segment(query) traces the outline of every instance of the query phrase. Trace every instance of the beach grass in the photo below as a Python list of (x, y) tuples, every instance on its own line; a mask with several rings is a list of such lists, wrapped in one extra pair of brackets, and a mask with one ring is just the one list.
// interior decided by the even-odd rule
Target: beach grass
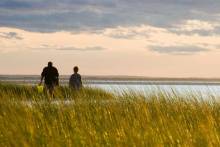
[(36, 87), (4, 84), (0, 84), (0, 146), (69, 146), (188, 146), (220, 146), (220, 104), (215, 96), (210, 95), (210, 101), (201, 99), (202, 97), (194, 94), (180, 95), (174, 92), (170, 93), (160, 91), (146, 95), (142, 95), (141, 93), (129, 92), (121, 94), (115, 94), (109, 93), (100, 89), (90, 88), (84, 88), (78, 92), (65, 87), (60, 87), (56, 89), (54, 99), (45, 93), (38, 93)]

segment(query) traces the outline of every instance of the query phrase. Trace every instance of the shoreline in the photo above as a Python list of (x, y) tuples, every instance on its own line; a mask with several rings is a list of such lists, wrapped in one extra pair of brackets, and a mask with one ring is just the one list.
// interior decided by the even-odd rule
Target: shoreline
[[(219, 82), (220, 84), (220, 77), (218, 78), (209, 78), (191, 77), (186, 77), (182, 78), (180, 77), (176, 78), (168, 77), (152, 77), (134, 76), (104, 76), (100, 75), (96, 76), (92, 75), (82, 75), (83, 80), (86, 81), (92, 80), (109, 81), (160, 81), (165, 82), (169, 81), (174, 82), (192, 82), (196, 81), (201, 82), (210, 82), (214, 83)], [(10, 79), (15, 79), (32, 80), (39, 79), (40, 77), (40, 75), (0, 75), (0, 82), (1, 80)], [(63, 80), (67, 79), (71, 76), (69, 75), (60, 75), (60, 79)]]

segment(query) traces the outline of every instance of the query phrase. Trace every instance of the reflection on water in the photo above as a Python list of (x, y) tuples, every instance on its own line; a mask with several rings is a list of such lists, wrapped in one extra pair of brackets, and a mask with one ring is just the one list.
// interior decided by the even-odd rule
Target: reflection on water
[(204, 96), (211, 96), (220, 97), (220, 85), (119, 85), (97, 84), (92, 84), (87, 86), (91, 87), (95, 87), (103, 89), (107, 91), (115, 93), (130, 92), (143, 93), (141, 94), (150, 93), (154, 93), (160, 91), (164, 92), (168, 92), (172, 93), (174, 91), (179, 94), (183, 95), (192, 94)]

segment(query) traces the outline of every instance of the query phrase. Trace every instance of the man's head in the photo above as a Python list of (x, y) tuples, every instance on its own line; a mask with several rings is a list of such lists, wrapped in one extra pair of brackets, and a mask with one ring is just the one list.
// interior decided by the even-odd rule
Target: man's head
[(73, 69), (74, 73), (78, 73), (79, 69), (76, 65)]
[(49, 63), (48, 61), (48, 67), (52, 67), (53, 65), (54, 64), (50, 61)]

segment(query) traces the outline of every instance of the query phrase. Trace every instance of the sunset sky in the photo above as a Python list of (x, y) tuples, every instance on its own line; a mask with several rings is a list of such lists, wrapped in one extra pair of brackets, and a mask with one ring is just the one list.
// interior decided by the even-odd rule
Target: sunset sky
[(54, 65), (59, 69), (60, 74), (71, 74), (73, 66), (78, 65), (80, 68), (80, 73), (84, 75), (124, 75), (137, 76), (160, 77), (220, 77), (220, 1), (214, 0), (0, 0), (0, 74), (40, 74), (43, 67), (46, 66), (48, 61), (53, 61)]

